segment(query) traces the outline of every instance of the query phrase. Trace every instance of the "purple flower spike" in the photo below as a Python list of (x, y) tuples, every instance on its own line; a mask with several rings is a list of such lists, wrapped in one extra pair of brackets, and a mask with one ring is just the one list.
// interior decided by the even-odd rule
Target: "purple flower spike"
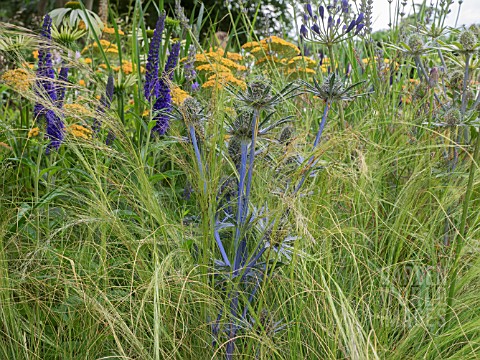
[(47, 110), (45, 114), (46, 124), (46, 132), (47, 136), (50, 141), (51, 142), (47, 145), (46, 154), (49, 154), (52, 149), (58, 150), (60, 146), (63, 141), (65, 133), (64, 132), (64, 124), (62, 120), (51, 110)]
[(309, 3), (306, 4), (306, 9), (310, 16), (311, 17), (313, 17), (313, 13), (311, 4)]
[(338, 17), (336, 26), (338, 27), (340, 24), (340, 17), (339, 19)]
[(365, 25), (362, 23), (360, 24), (358, 24), (354, 33), (354, 35), (356, 35), (362, 30)]
[(348, 33), (355, 27), (356, 23), (356, 21), (354, 20), (352, 20), (349, 25), (346, 31), (346, 33)]
[(356, 21), (357, 24), (360, 24), (364, 19), (364, 13), (360, 13)]
[(306, 23), (308, 22), (309, 18), (309, 16), (305, 13), (303, 13), (303, 22)]
[(171, 51), (168, 57), (164, 72), (169, 76), (170, 80), (174, 79), (173, 78), (173, 73), (177, 64), (181, 45), (180, 40), (172, 45)]
[(344, 13), (348, 13), (349, 9), (349, 7), (348, 0), (342, 0), (341, 7), (342, 5), (342, 12)]
[(320, 35), (320, 29), (318, 25), (316, 24), (315, 24), (311, 27), (311, 31), (312, 30), (316, 33)]
[(305, 38), (307, 37), (308, 31), (305, 25), (303, 23), (300, 28), (300, 34)]
[(323, 6), (320, 6), (319, 9), (319, 13), (322, 20), (322, 21), (324, 20), (324, 16), (325, 10)]
[(153, 36), (150, 45), (147, 62), (146, 69), (146, 77), (144, 87), (144, 94), (146, 99), (150, 101), (152, 97), (157, 97), (159, 90), (158, 78), (159, 66), (159, 52), (161, 44), (162, 39), (162, 35), (165, 25), (165, 13), (162, 13), (157, 21)]
[(159, 82), (159, 94), (152, 110), (158, 114), (155, 115), (156, 125), (152, 129), (152, 133), (156, 133), (159, 135), (164, 135), (167, 131), (169, 127), (169, 118), (168, 113), (170, 113), (172, 109), (172, 103), (170, 89), (168, 83), (163, 78), (168, 76), (169, 80), (173, 80), (174, 70), (177, 64), (180, 50), (180, 42), (176, 42), (172, 47), (166, 63), (162, 78)]
[(59, 73), (58, 80), (64, 84), (59, 84), (57, 91), (57, 107), (61, 109), (63, 106), (63, 101), (65, 96), (65, 92), (66, 90), (65, 85), (68, 81), (68, 76), (69, 68), (65, 66), (63, 67), (62, 67)]

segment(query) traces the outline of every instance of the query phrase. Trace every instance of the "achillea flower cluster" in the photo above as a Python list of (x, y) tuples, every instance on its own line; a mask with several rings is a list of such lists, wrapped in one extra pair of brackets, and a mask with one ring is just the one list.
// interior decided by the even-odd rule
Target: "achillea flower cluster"
[(32, 83), (32, 79), (28, 72), (24, 69), (18, 68), (19, 69), (8, 70), (2, 75), (1, 80), (7, 85), (11, 87), (19, 93), (21, 94), (24, 93), (30, 89)]
[[(210, 50), (209, 52), (202, 54), (196, 54), (193, 60), (196, 72), (204, 73), (208, 80), (201, 86), (204, 88), (208, 88), (215, 87), (221, 89), (226, 83), (243, 89), (247, 86), (243, 80), (247, 67), (241, 64), (243, 60), (243, 56), (239, 54), (229, 52), (225, 53), (224, 49)], [(185, 63), (185, 69), (187, 69), (187, 63), (192, 61), (192, 55), (187, 56), (180, 61)]]
[(176, 86), (171, 89), (171, 96), (173, 104), (177, 106), (181, 106), (186, 99), (190, 97), (190, 96), (187, 92)]
[(82, 138), (86, 140), (92, 139), (92, 135), (93, 131), (83, 126), (76, 124), (72, 124), (67, 127), (67, 131), (72, 135), (77, 138)]
[(243, 45), (242, 48), (253, 55), (256, 59), (255, 66), (271, 65), (274, 64), (276, 71), (281, 71), (286, 77), (295, 78), (303, 77), (307, 75), (312, 75), (316, 73), (315, 69), (317, 65), (316, 61), (308, 57), (300, 55), (300, 50), (296, 45), (276, 36), (271, 36), (258, 42), (249, 42)]
[[(107, 40), (103, 39), (100, 40), (100, 45), (105, 53), (119, 54), (118, 53), (118, 46), (115, 44)], [(89, 50), (93, 49), (93, 51), (99, 51), (99, 44), (96, 42), (93, 43), (88, 45), (81, 51), (81, 54), (86, 54)]]
[[(109, 35), (115, 35), (115, 28), (106, 26), (104, 26), (104, 28), (102, 30), (103, 33)], [(118, 29), (118, 34), (121, 36), (125, 35), (125, 34), (122, 30)]]

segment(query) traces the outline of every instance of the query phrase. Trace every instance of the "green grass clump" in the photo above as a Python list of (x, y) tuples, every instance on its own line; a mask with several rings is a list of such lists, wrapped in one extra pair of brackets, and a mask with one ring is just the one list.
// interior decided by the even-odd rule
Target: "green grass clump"
[[(225, 357), (229, 336), (212, 337), (212, 326), (228, 327), (232, 288), (249, 310), (235, 337), (235, 359), (477, 359), (480, 353), (480, 232), (478, 150), (478, 53), (459, 48), (455, 31), (438, 38), (438, 45), (413, 54), (408, 47), (408, 29), (399, 24), (385, 35), (381, 50), (368, 41), (351, 38), (327, 48), (313, 43), (310, 49), (327, 52), (346, 86), (359, 83), (349, 98), (324, 100), (304, 91), (278, 104), (272, 122), (290, 115), (294, 119), (288, 125), (289, 141), (281, 141), (282, 126), (259, 140), (249, 208), (268, 209), (268, 219), (288, 219), (289, 231), (296, 236), (290, 262), (270, 250), (262, 257), (265, 273), (254, 301), (248, 302), (231, 273), (214, 268), (214, 260), (222, 258), (214, 238), (218, 209), (223, 204), (221, 187), (240, 175), (229, 145), (231, 140), (226, 119), (239, 110), (231, 93), (221, 86), (190, 93), (200, 102), (206, 119), (189, 133), (181, 121), (172, 121), (167, 136), (150, 136), (156, 116), (142, 95), (148, 40), (141, 3), (136, 1), (131, 20), (122, 29), (131, 35), (122, 36), (115, 22), (113, 34), (87, 33), (71, 47), (50, 44), (71, 67), (65, 103), (81, 105), (87, 112), (68, 106), (63, 118), (70, 131), (60, 149), (46, 156), (43, 124), (33, 121), (33, 105), (41, 99), (34, 87), (35, 72), (22, 65), (33, 60), (31, 53), (42, 42), (34, 33), (28, 41), (10, 24), (0, 24), (0, 48), (8, 57), (8, 69), (22, 68), (24, 92), (5, 77), (0, 87), (0, 359), (208, 359)], [(211, 44), (196, 37), (204, 31), (214, 36), (214, 12), (202, 7), (192, 17), (190, 29), (170, 21), (160, 53), (160, 69), (164, 65), (172, 39), (182, 37), (182, 58), (194, 44), (198, 54), (208, 53)], [(273, 61), (264, 67), (249, 66), (246, 83), (260, 75), (267, 76), (276, 94), (292, 80)], [(228, 42), (228, 51), (241, 53), (239, 37), (254, 33), (249, 18), (232, 21), (235, 34)], [(100, 100), (109, 73), (115, 73), (115, 96), (111, 109), (99, 116)], [(72, 124), (89, 130), (94, 118), (101, 116), (103, 127), (97, 136), (78, 136)], [(446, 72), (437, 76), (433, 69), (443, 62), (449, 73), (460, 71), (462, 79), (450, 86)], [(66, 55), (83, 41), (96, 44), (79, 59)], [(326, 105), (329, 109), (325, 129), (318, 145), (312, 147)], [(178, 66), (173, 82), (186, 90), (184, 72)], [(112, 57), (100, 43), (107, 38), (120, 52)], [(200, 146), (195, 150), (188, 139), (196, 129)], [(316, 78), (321, 85), (327, 77), (318, 64)], [(224, 241), (232, 260), (234, 236)], [(104, 144), (109, 133), (117, 137), (111, 145)], [(448, 123), (446, 115), (455, 112), (457, 121)], [(292, 191), (292, 184), (304, 183), (300, 190)], [(316, 168), (313, 176), (307, 176), (310, 165)], [(423, 12), (412, 20), (423, 22)], [(298, 165), (293, 158), (307, 159)], [(199, 83), (209, 81), (198, 74)]]

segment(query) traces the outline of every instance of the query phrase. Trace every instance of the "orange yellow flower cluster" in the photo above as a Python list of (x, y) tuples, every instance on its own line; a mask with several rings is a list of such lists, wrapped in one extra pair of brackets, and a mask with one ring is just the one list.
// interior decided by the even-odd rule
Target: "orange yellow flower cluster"
[(67, 131), (73, 136), (78, 138), (82, 138), (86, 140), (90, 139), (92, 136), (93, 131), (83, 126), (76, 124), (72, 124), (67, 127)]
[[(197, 72), (205, 74), (207, 81), (201, 86), (204, 88), (221, 88), (227, 84), (240, 87), (245, 90), (246, 84), (242, 78), (247, 69), (247, 67), (242, 64), (243, 58), (242, 54), (227, 52), (220, 48), (216, 50), (210, 49), (208, 53), (197, 54), (195, 58), (195, 66)], [(181, 61), (183, 62), (188, 59), (184, 57)]]
[(63, 109), (65, 112), (67, 116), (72, 115), (82, 117), (90, 117), (94, 116), (94, 114), (91, 110), (84, 106), (80, 104), (76, 103), (72, 104), (68, 103), (63, 105)]
[(300, 56), (300, 50), (296, 45), (276, 36), (271, 36), (260, 41), (247, 42), (241, 47), (246, 51), (253, 55), (256, 59), (255, 66), (274, 65), (276, 69), (282, 72), (287, 76), (293, 77), (297, 77), (309, 74), (315, 74), (316, 61), (307, 57)]
[(22, 93), (29, 90), (32, 82), (32, 78), (29, 74), (25, 69), (17, 68), (18, 69), (9, 70), (4, 73), (1, 78), (4, 83), (11, 87), (18, 92)]
[[(99, 40), (100, 44), (100, 45), (105, 52), (108, 53), (118, 54), (118, 46), (115, 44), (111, 42), (104, 39)], [(99, 46), (97, 42), (88, 45), (83, 49), (81, 53), (83, 54), (90, 50), (92, 47), (94, 50), (98, 50)]]

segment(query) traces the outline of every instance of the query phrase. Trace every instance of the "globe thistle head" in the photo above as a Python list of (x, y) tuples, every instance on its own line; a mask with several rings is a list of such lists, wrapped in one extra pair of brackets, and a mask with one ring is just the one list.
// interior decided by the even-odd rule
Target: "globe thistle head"
[(448, 78), (448, 86), (452, 88), (453, 89), (461, 90), (463, 88), (464, 78), (464, 72), (460, 70), (456, 70), (452, 72), (451, 73)]
[(282, 144), (288, 145), (291, 141), (293, 137), (294, 133), (294, 130), (292, 126), (287, 126), (283, 128), (279, 136), (279, 137), (278, 141)]
[(250, 140), (252, 133), (252, 129), (253, 111), (250, 109), (245, 109), (239, 113), (233, 122), (230, 131), (233, 135), (241, 141), (247, 142)]
[(455, 107), (451, 108), (445, 112), (444, 117), (444, 121), (447, 125), (452, 126), (458, 125), (461, 121), (461, 113), (459, 109)]
[(418, 54), (423, 50), (424, 42), (422, 36), (418, 34), (412, 34), (408, 39), (408, 43), (407, 43), (411, 50), (412, 54)]
[(307, 82), (302, 82), (306, 87), (306, 91), (311, 93), (316, 96), (326, 101), (331, 101), (352, 100), (356, 97), (361, 95), (354, 95), (351, 90), (363, 82), (359, 82), (349, 86), (350, 87), (345, 87), (342, 79), (335, 75), (335, 73), (330, 73), (324, 80), (321, 84), (314, 77), (314, 85), (312, 85)]
[(192, 97), (187, 97), (179, 108), (180, 113), (181, 113), (184, 121), (187, 126), (193, 125), (195, 128), (199, 127), (203, 125), (204, 119), (203, 107), (198, 100)]
[(475, 50), (477, 43), (477, 38), (474, 32), (470, 30), (465, 30), (460, 33), (458, 41), (463, 47), (464, 51), (469, 52), (471, 52)]
[(236, 136), (232, 136), (229, 141), (228, 146), (228, 153), (236, 167), (238, 168), (240, 166), (241, 156), (241, 142), (242, 142), (240, 138)]

